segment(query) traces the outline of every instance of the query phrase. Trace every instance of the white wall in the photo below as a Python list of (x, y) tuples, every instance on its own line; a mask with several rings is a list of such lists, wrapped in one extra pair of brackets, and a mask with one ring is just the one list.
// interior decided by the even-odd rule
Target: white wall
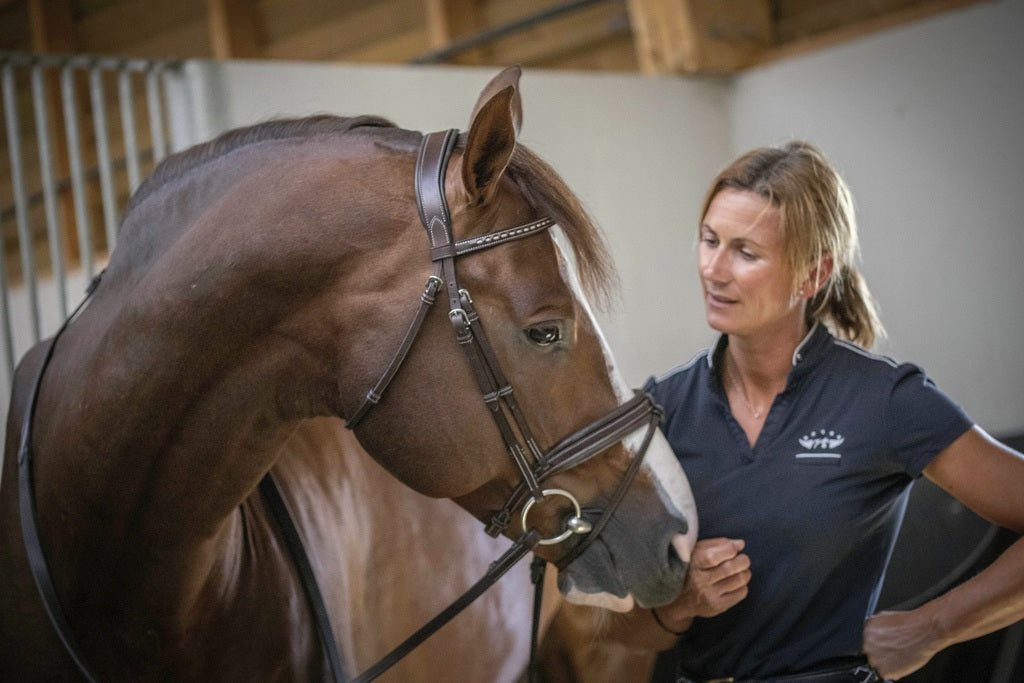
[(877, 349), (899, 359), (919, 362), (944, 390), (958, 400), (981, 425), (998, 435), (1024, 432), (1024, 212), (1024, 44), (1020, 37), (1024, 16), (1023, 0), (1007, 0), (979, 4), (817, 53), (754, 70), (735, 80), (730, 105), (732, 152), (800, 137), (817, 143), (843, 171), (857, 201), (864, 271), (879, 301), (889, 336)]
[[(604, 228), (620, 270), (622, 289), (613, 309), (601, 314), (602, 327), (629, 382), (635, 386), (686, 358), (713, 338), (703, 321), (696, 281), (687, 260), (692, 252), (694, 215), (708, 180), (729, 152), (728, 84), (619, 75), (526, 71), (521, 80), (524, 115), (522, 140), (557, 169)], [(369, 113), (386, 116), (402, 127), (425, 131), (466, 127), (479, 92), (499, 69), (439, 67), (352, 67), (333, 65), (237, 63), (193, 65), (200, 92), (208, 93), (201, 109), (212, 113), (206, 125), (209, 133), (271, 117), (327, 111), (344, 115)]]

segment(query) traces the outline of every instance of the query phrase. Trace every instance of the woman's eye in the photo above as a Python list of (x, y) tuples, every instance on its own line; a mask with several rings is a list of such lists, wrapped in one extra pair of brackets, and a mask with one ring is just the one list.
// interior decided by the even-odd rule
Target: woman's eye
[(559, 327), (554, 325), (547, 325), (528, 328), (526, 334), (531, 342), (543, 346), (551, 345), (561, 340), (561, 333)]

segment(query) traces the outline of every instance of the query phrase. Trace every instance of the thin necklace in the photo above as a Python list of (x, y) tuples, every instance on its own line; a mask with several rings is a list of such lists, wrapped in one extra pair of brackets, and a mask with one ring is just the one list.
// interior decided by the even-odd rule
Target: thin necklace
[(726, 377), (733, 388), (741, 397), (746, 406), (755, 419), (760, 419), (762, 415), (761, 410), (756, 409), (750, 402), (747, 396), (745, 389), (738, 383), (730, 370), (729, 370), (727, 366), (724, 369)]

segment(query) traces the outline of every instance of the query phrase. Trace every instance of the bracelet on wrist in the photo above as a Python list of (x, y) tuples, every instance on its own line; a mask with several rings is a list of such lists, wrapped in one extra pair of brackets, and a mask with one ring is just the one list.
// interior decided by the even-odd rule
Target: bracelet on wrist
[(662, 620), (659, 616), (655, 608), (651, 608), (650, 610), (655, 621), (663, 630), (677, 637), (683, 635), (685, 631), (676, 631), (668, 627)]

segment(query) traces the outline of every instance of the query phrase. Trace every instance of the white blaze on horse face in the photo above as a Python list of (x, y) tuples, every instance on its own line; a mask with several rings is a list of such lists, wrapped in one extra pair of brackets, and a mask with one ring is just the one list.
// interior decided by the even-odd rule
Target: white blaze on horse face
[[(691, 488), (679, 462), (662, 432), (659, 428), (653, 435), (642, 466), (656, 483), (663, 502), (670, 511), (674, 511), (686, 520), (688, 527), (687, 534), (675, 536), (671, 544), (681, 559), (688, 564), (692, 550), (697, 538), (697, 513)], [(609, 376), (620, 403), (624, 403), (633, 397), (633, 393), (617, 368), (614, 357), (578, 280), (569, 250), (560, 243), (564, 238), (559, 230), (553, 230), (555, 244), (558, 250), (562, 276), (579, 302), (584, 313), (589, 319), (602, 347)], [(640, 450), (647, 431), (644, 426), (622, 439), (631, 454), (636, 455)], [(606, 596), (612, 600), (618, 600), (612, 596)], [(583, 602), (572, 598), (571, 602)]]

